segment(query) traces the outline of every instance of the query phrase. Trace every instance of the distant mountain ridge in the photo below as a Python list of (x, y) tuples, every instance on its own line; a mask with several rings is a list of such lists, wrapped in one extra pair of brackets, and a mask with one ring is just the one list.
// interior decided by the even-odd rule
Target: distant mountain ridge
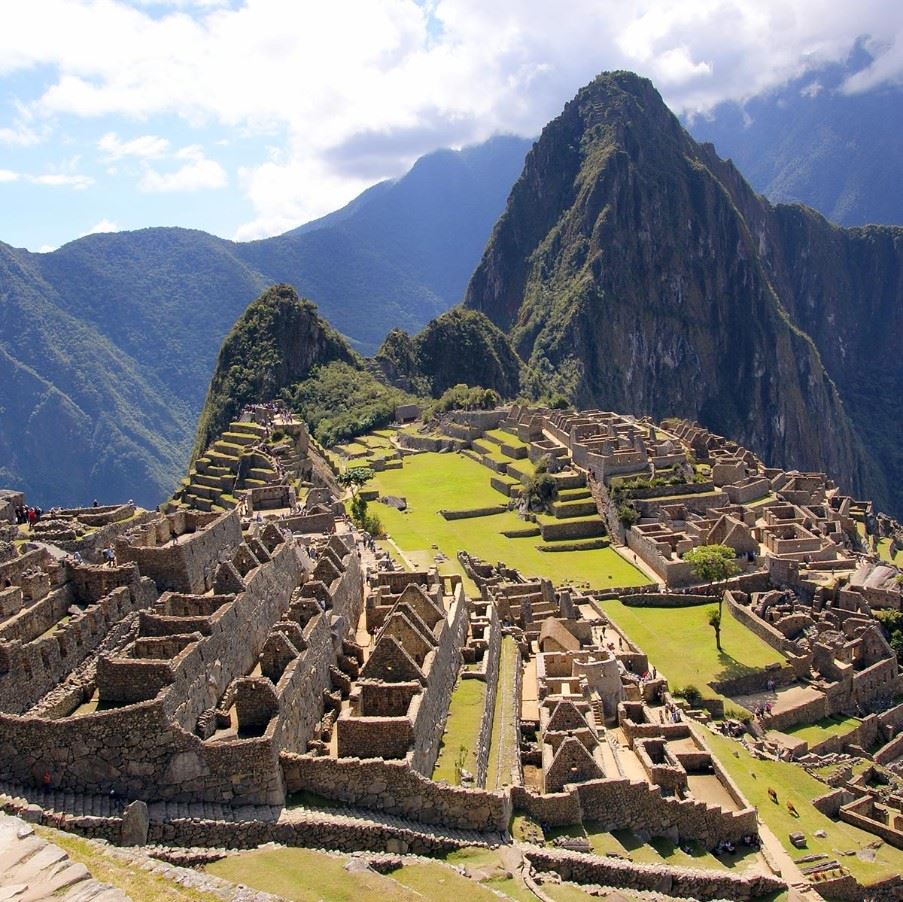
[(846, 63), (827, 66), (744, 103), (724, 102), (709, 114), (684, 123), (696, 140), (713, 143), (719, 155), (732, 160), (755, 190), (776, 203), (804, 203), (840, 225), (903, 224), (903, 194), (899, 187), (903, 179), (903, 85), (889, 85), (854, 94), (843, 92), (844, 81), (872, 60), (860, 49)]
[[(274, 238), (239, 245), (198, 231), (166, 228), (88, 236), (49, 254), (33, 254), (0, 243), (0, 483), (23, 487), (36, 502), (53, 499), (72, 504), (115, 495), (153, 505), (168, 495), (183, 471), (216, 356), (226, 332), (253, 299), (272, 283), (291, 282), (360, 353), (373, 353), (392, 327), (413, 334), (460, 300), (532, 142), (504, 136), (459, 152), (439, 151), (421, 159), (404, 178), (373, 186), (340, 210)], [(777, 206), (765, 225), (751, 211), (755, 205), (746, 187), (732, 195), (753, 228), (763, 228), (762, 273), (775, 287), (795, 327), (814, 340), (822, 364), (845, 404), (843, 416), (888, 465), (891, 481), (903, 479), (903, 452), (882, 423), (900, 420), (899, 281), (896, 240), (885, 232), (837, 233), (813, 213)], [(727, 105), (690, 129), (736, 160), (758, 190), (803, 201), (847, 222), (903, 219), (899, 190), (901, 90), (892, 88), (847, 98), (835, 89), (855, 61), (748, 103), (745, 112)], [(571, 365), (555, 368), (528, 343), (532, 377), (551, 386), (581, 378)], [(563, 233), (533, 220), (535, 208), (520, 220), (524, 229), (555, 237), (541, 252), (548, 268)], [(723, 185), (741, 177), (706, 148), (698, 148), (698, 165), (716, 170)], [(637, 337), (636, 355), (680, 352), (652, 335)], [(546, 190), (572, 191), (577, 169), (546, 175)], [(820, 110), (824, 108), (829, 138), (817, 140)], [(559, 306), (562, 335), (576, 311)], [(532, 244), (521, 234), (511, 250)], [(577, 356), (590, 361), (594, 350), (588, 346)], [(571, 268), (582, 248), (571, 244)], [(553, 279), (544, 286), (549, 299), (556, 289)], [(851, 446), (836, 452), (851, 462)], [(511, 228), (499, 241), (513, 241)]]
[(440, 151), (422, 158), (404, 178), (374, 186), (342, 210), (279, 237), (241, 244), (193, 230), (163, 228), (87, 236), (46, 255), (0, 245), (0, 476), (0, 482), (21, 487), (37, 502), (84, 503), (95, 497), (131, 497), (144, 504), (157, 504), (170, 493), (184, 469), (211, 372), (224, 336), (245, 308), (269, 284), (289, 281), (317, 302), (322, 313), (361, 351), (373, 353), (392, 326), (414, 331), (458, 301), (531, 143), (522, 138), (500, 137), (461, 151)]

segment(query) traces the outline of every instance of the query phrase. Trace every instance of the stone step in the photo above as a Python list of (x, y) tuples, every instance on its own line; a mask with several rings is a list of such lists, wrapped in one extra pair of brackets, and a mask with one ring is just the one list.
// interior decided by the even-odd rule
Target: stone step
[(590, 498), (589, 500), (567, 501), (553, 503), (552, 508), (553, 515), (558, 519), (568, 519), (595, 515), (597, 513), (595, 502)]
[(250, 422), (232, 421), (229, 426), (228, 431), (234, 433), (240, 433), (252, 435), (260, 438), (264, 438), (269, 434), (267, 428), (256, 423)]
[(208, 473), (197, 473), (192, 475), (191, 484), (203, 486), (211, 488), (220, 489), (222, 488), (222, 477), (216, 475), (212, 475)]
[[(216, 453), (225, 457), (238, 459), (244, 451), (243, 446), (228, 442), (218, 438), (213, 444), (211, 450)], [(208, 456), (213, 457), (212, 453), (208, 452)]]
[(245, 446), (253, 444), (259, 440), (259, 436), (255, 434), (244, 432), (238, 432), (230, 430), (222, 434), (222, 440), (233, 445)]

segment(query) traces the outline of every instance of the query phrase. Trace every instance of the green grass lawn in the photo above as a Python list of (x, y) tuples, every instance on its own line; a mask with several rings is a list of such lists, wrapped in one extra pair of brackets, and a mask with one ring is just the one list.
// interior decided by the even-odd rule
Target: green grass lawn
[(618, 601), (604, 601), (602, 605), (603, 610), (621, 630), (647, 654), (650, 664), (654, 664), (669, 681), (671, 689), (693, 685), (706, 697), (717, 696), (707, 685), (711, 681), (728, 679), (761, 669), (771, 663), (779, 663), (784, 660), (779, 653), (725, 612), (723, 618), (721, 639), (722, 651), (716, 649), (714, 632), (707, 621), (708, 615), (717, 605), (709, 604), (678, 608), (654, 607), (629, 607)]
[(797, 739), (807, 741), (811, 746), (819, 743), (833, 736), (843, 736), (853, 731), (859, 724), (859, 720), (854, 717), (841, 715), (834, 715), (820, 720), (812, 724), (789, 727), (780, 731)]
[[(206, 866), (205, 870), (224, 879), (297, 902), (379, 902), (384, 899), (393, 902), (410, 902), (427, 899), (437, 902), (460, 902), (465, 899), (480, 902), (498, 902), (500, 896), (520, 902), (533, 898), (519, 879), (510, 877), (502, 868), (498, 852), (484, 849), (464, 849), (449, 855), (446, 861), (420, 861), (405, 865), (387, 875), (380, 875), (373, 871), (354, 873), (344, 870), (348, 857), (299, 848), (267, 848), (246, 852), (239, 852)], [(473, 873), (473, 878), (460, 874), (451, 865), (464, 867)]]
[(511, 511), (485, 517), (447, 521), (437, 512), (442, 509), (457, 510), (498, 504), (500, 496), (489, 485), (490, 471), (475, 461), (458, 454), (425, 453), (406, 457), (403, 469), (377, 473), (372, 483), (382, 494), (406, 497), (408, 509), (405, 513), (374, 502), (370, 509), (378, 514), (386, 530), (411, 559), (431, 564), (435, 554), (434, 543), (450, 560), (448, 571), (463, 574), (455, 555), (461, 549), (491, 562), (503, 561), (530, 577), (546, 576), (556, 584), (587, 584), (594, 588), (648, 584), (648, 578), (610, 548), (550, 555), (537, 550), (537, 539), (507, 539), (500, 533), (504, 530), (522, 529), (526, 524)]
[(453, 785), (457, 785), (459, 781), (456, 766), (463, 756), (463, 766), (472, 776), (476, 776), (476, 757), (480, 726), (486, 698), (486, 685), (483, 681), (475, 679), (459, 679), (451, 698), (445, 730), (432, 776), (435, 781), (444, 780)]
[(327, 899), (337, 902), (378, 902), (382, 899), (402, 900), (408, 902), (419, 898), (414, 892), (375, 872), (351, 873), (345, 870), (345, 858), (303, 848), (271, 848), (233, 854), (224, 859), (207, 865), (205, 870), (218, 877), (297, 902), (316, 902)]
[(888, 563), (892, 563), (898, 565), (903, 564), (903, 556), (899, 552), (894, 556), (891, 555), (891, 548), (892, 540), (889, 538), (883, 538), (879, 540), (879, 547), (878, 552), (880, 559)]
[(525, 447), (528, 445), (517, 436), (500, 429), (486, 430), (485, 436), (491, 436), (512, 447)]
[(418, 894), (416, 898), (434, 900), (438, 902), (460, 902), (464, 900), (480, 902), (498, 902), (499, 897), (491, 890), (481, 884), (458, 873), (447, 865), (437, 862), (420, 862), (405, 866), (391, 873), (391, 879)]
[[(874, 850), (874, 861), (863, 860), (856, 855), (846, 856), (842, 852), (863, 850), (875, 842), (876, 836), (844, 823), (832, 820), (819, 812), (811, 803), (811, 799), (831, 790), (797, 765), (784, 762), (753, 759), (737, 742), (710, 731), (706, 733), (706, 741), (750, 803), (758, 808), (760, 817), (770, 828), (794, 860), (809, 854), (823, 853), (836, 860), (849, 870), (858, 880), (866, 885), (899, 873), (903, 867), (903, 852), (885, 844)], [(806, 850), (795, 849), (789, 842), (788, 834), (797, 831), (803, 832), (807, 838)], [(794, 818), (785, 805), (789, 799), (801, 816)], [(774, 789), (780, 801), (776, 805), (769, 799), (768, 788)], [(814, 836), (815, 830), (825, 830), (825, 839)]]
[(510, 773), (516, 765), (519, 752), (517, 738), (517, 702), (513, 695), (515, 683), (515, 673), (518, 662), (517, 645), (513, 637), (505, 635), (502, 639), (498, 675), (498, 689), (496, 694), (490, 750), (487, 766), (486, 789), (493, 790), (510, 783)]

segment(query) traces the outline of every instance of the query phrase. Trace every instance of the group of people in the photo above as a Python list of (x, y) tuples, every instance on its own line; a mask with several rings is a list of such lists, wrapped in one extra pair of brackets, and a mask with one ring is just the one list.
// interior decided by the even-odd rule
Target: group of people
[(681, 709), (670, 701), (665, 701), (664, 709), (659, 712), (659, 718), (661, 723), (680, 723), (683, 719)]
[(15, 507), (15, 516), (17, 524), (25, 524), (32, 526), (39, 521), (43, 515), (43, 510), (39, 507), (30, 507), (22, 505)]

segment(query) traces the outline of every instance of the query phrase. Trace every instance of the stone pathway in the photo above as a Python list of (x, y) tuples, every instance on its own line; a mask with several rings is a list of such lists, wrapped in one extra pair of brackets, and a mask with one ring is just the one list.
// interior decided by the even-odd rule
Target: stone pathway
[(0, 899), (12, 902), (32, 902), (52, 898), (67, 902), (129, 902), (129, 897), (119, 890), (95, 880), (83, 864), (72, 862), (64, 850), (36, 835), (32, 826), (19, 818), (0, 815)]

